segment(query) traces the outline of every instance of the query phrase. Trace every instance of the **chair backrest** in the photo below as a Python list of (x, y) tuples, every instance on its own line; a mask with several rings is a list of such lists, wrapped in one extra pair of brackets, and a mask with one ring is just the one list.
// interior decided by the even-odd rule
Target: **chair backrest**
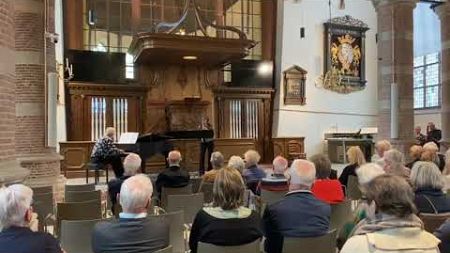
[(283, 191), (277, 192), (273, 191), (269, 191), (262, 189), (261, 192), (261, 199), (265, 204), (270, 205), (282, 199), (286, 195), (287, 191)]
[(167, 196), (170, 195), (176, 195), (191, 194), (193, 193), (191, 184), (189, 184), (183, 187), (174, 188), (168, 187), (162, 187), (161, 198), (161, 206), (164, 208), (168, 207), (167, 206)]
[(354, 200), (356, 200), (361, 199), (362, 195), (359, 185), (358, 178), (355, 176), (352, 175), (348, 177), (348, 180), (346, 190), (347, 198)]
[(51, 186), (44, 186), (42, 187), (36, 187), (32, 188), (33, 192), (33, 195), (40, 194), (48, 193), (52, 193), (53, 191), (53, 187)]
[(199, 192), (199, 189), (202, 179), (201, 177), (196, 177), (198, 178), (192, 178), (190, 179), (190, 183), (192, 186), (192, 193), (196, 193)]
[(33, 207), (38, 216), (39, 224), (38, 229), (39, 227), (39, 232), (44, 230), (45, 221), (48, 215), (50, 215), (54, 214), (54, 200), (52, 191), (47, 193), (35, 194), (33, 196), (34, 203), (33, 201)]
[(176, 211), (158, 215), (149, 216), (156, 219), (165, 219), (169, 223), (170, 229), (169, 228), (170, 234), (169, 241), (172, 248), (170, 252), (177, 253), (185, 253), (185, 247), (184, 234), (185, 230), (184, 221), (184, 211)]
[(316, 237), (294, 238), (284, 238), (283, 249), (282, 253), (336, 253), (336, 238), (337, 234), (336, 230), (331, 230), (326, 234), (322, 236)]
[(260, 251), (260, 240), (256, 240), (256, 241), (247, 244), (236, 246), (219, 246), (207, 243), (199, 242), (198, 244), (198, 248), (197, 252), (200, 253), (259, 253)]
[(195, 193), (197, 194), (181, 195), (168, 195), (168, 202), (166, 210), (168, 212), (172, 212), (182, 210), (184, 211), (184, 219), (186, 224), (192, 223), (196, 215), (201, 209), (204, 203), (204, 197), (203, 193)]
[(448, 212), (446, 213), (431, 214), (425, 213), (420, 213), (419, 216), (423, 222), (425, 230), (431, 233), (435, 232), (435, 230), (441, 226), (449, 217), (450, 219), (450, 213)]
[[(57, 219), (56, 230), (60, 231), (60, 225), (62, 220), (87, 220), (102, 219), (102, 214), (101, 203), (96, 200), (92, 201), (82, 202), (73, 202), (57, 203), (57, 216), (56, 214)], [(59, 232), (55, 233), (59, 236)]]
[(95, 184), (91, 184), (73, 185), (67, 185), (66, 183), (65, 187), (65, 191), (72, 191), (70, 192), (79, 191), (94, 191), (95, 189)]
[(175, 253), (173, 250), (173, 248), (170, 244), (169, 246), (163, 249), (161, 249), (157, 251), (153, 252), (156, 253)]
[(339, 231), (347, 222), (351, 220), (353, 215), (352, 212), (352, 201), (347, 199), (340, 203), (331, 205), (330, 230), (331, 229), (335, 229)]
[(207, 203), (211, 203), (213, 200), (213, 189), (214, 183), (210, 183), (204, 182), (201, 187), (200, 192), (202, 192), (204, 195), (204, 202)]
[(64, 220), (61, 222), (61, 226), (60, 239), (62, 247), (66, 252), (73, 253), (89, 253), (93, 252), (91, 248), (91, 242), (92, 232), (96, 223), (102, 220), (100, 219), (93, 220), (84, 220), (74, 221)]
[(83, 202), (95, 200), (101, 202), (101, 191), (99, 190), (95, 190), (97, 191), (66, 191), (65, 194), (65, 202)]

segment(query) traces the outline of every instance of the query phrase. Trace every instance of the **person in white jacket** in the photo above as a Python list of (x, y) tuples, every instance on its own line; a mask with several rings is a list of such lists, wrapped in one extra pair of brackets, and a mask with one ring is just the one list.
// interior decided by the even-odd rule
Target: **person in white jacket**
[(440, 240), (430, 233), (424, 231), (422, 221), (415, 215), (414, 196), (413, 190), (404, 178), (392, 175), (381, 175), (371, 181), (368, 185), (367, 197), (369, 202), (374, 201), (376, 208), (376, 214), (363, 220), (355, 227), (353, 235), (343, 246), (341, 253), (400, 253), (439, 253), (438, 247)]

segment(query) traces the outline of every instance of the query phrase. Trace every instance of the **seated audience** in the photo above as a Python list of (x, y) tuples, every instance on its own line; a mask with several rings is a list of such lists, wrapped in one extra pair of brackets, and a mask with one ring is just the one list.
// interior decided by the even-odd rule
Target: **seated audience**
[(445, 184), (444, 178), (438, 168), (434, 163), (430, 162), (417, 162), (413, 167), (410, 178), (412, 184), (415, 190), (415, 204), (420, 214), (421, 213), (441, 213), (450, 212), (450, 198), (443, 191)]
[(445, 167), (442, 173), (444, 173), (443, 174), (445, 178), (446, 185), (444, 189), (446, 191), (450, 190), (450, 149), (448, 149), (445, 154)]
[(378, 176), (385, 174), (384, 169), (379, 165), (375, 163), (368, 163), (361, 166), (356, 172), (358, 178), (358, 182), (363, 196), (360, 202), (359, 201), (354, 214), (352, 221), (346, 223), (340, 231), (338, 238), (338, 247), (341, 248), (353, 230), (356, 225), (362, 220), (369, 216), (373, 217), (375, 210), (374, 205), (368, 202), (366, 197), (368, 189), (367, 186), (372, 180)]
[(331, 162), (327, 156), (322, 154), (318, 154), (311, 157), (310, 161), (314, 163), (316, 170), (316, 179), (313, 185), (311, 190), (315, 197), (327, 203), (332, 204), (339, 203), (344, 200), (344, 194), (341, 183), (335, 179), (330, 179), (331, 170)]
[(269, 175), (262, 179), (260, 185), (260, 189), (262, 189), (268, 191), (283, 191), (287, 192), (288, 190), (287, 178), (284, 174), (286, 171), (288, 167), (288, 162), (285, 158), (281, 156), (277, 156), (273, 161), (273, 173)]
[(245, 180), (248, 189), (249, 188), (255, 194), (260, 194), (258, 193), (257, 192), (257, 188), (259, 184), (260, 180), (266, 176), (264, 170), (258, 167), (258, 163), (260, 159), (260, 156), (258, 152), (254, 150), (248, 150), (244, 155), (244, 159), (246, 168), (243, 173), (243, 176)]
[(124, 160), (124, 173), (122, 177), (110, 180), (108, 183), (108, 193), (111, 201), (112, 207), (111, 206), (113, 214), (114, 212), (114, 206), (115, 206), (117, 202), (116, 198), (118, 193), (120, 193), (120, 189), (123, 182), (130, 177), (135, 175), (140, 172), (140, 168), (142, 160), (141, 159), (138, 154), (130, 153)]
[(374, 202), (376, 209), (376, 213), (374, 217), (368, 217), (359, 223), (354, 232), (354, 236), (350, 238), (344, 245), (340, 253), (367, 253), (408, 252), (439, 253), (438, 246), (439, 240), (434, 236), (423, 229), (423, 223), (415, 214), (415, 209), (413, 201), (414, 195), (412, 189), (408, 183), (404, 178), (393, 175), (381, 175), (372, 180), (368, 185), (366, 194), (369, 202)]
[(412, 161), (406, 165), (407, 168), (412, 169), (413, 165), (417, 162), (421, 160), (421, 157), (423, 149), (422, 146), (418, 145), (414, 145), (410, 147), (409, 152), (409, 156), (411, 157)]
[(434, 234), (441, 242), (439, 245), (440, 252), (443, 253), (450, 252), (450, 219), (447, 219), (434, 233)]
[(119, 201), (123, 210), (119, 215), (118, 220), (100, 222), (95, 225), (92, 237), (92, 250), (96, 253), (110, 252), (111, 253), (115, 252), (119, 253), (126, 252), (146, 253), (155, 251), (169, 246), (169, 225), (161, 219), (153, 219), (147, 216), (147, 211), (151, 203), (151, 198), (153, 190), (152, 184), (149, 178), (143, 174), (139, 174), (131, 177), (124, 181), (120, 190)]
[(33, 211), (31, 205), (32, 205), (33, 193), (32, 189), (22, 184), (15, 184), (8, 187), (0, 188), (0, 253), (59, 253), (63, 252), (58, 241), (54, 237), (49, 234), (41, 232), (33, 232), (30, 228), (30, 224), (32, 221)]
[(116, 147), (114, 144), (115, 129), (112, 127), (108, 127), (105, 132), (105, 136), (97, 140), (92, 150), (91, 157), (91, 163), (98, 163), (106, 165), (106, 164), (110, 164), (112, 167), (116, 178), (120, 178), (124, 172), (123, 166), (121, 158), (124, 154), (124, 152)]
[(243, 159), (239, 156), (231, 156), (228, 161), (227, 167), (232, 168), (233, 168), (239, 171), (241, 175), (242, 175), (245, 168), (245, 164)]
[(341, 184), (347, 187), (348, 179), (349, 176), (356, 176), (356, 169), (360, 167), (362, 165), (366, 163), (364, 155), (359, 146), (353, 146), (348, 149), (347, 154), (348, 160), (350, 164), (344, 168), (342, 173), (339, 178), (339, 180)]
[(444, 155), (437, 153), (439, 152), (439, 148), (436, 143), (432, 142), (427, 142), (423, 147), (423, 152), (421, 158), (422, 161), (425, 161), (434, 162), (439, 168), (442, 172), (445, 167), (445, 159)]
[(214, 184), (213, 193), (213, 203), (212, 207), (205, 207), (198, 212), (193, 222), (189, 240), (189, 245), (192, 253), (197, 253), (198, 242), (203, 242), (223, 246), (229, 246), (240, 245), (250, 243), (262, 237), (259, 214), (243, 206), (243, 198), (245, 187), (242, 177), (237, 170), (230, 168), (225, 168), (218, 171)]
[(215, 178), (217, 173), (224, 165), (224, 158), (221, 152), (216, 151), (211, 154), (210, 163), (211, 161), (212, 170), (207, 171), (203, 176), (203, 178), (202, 182), (210, 183), (214, 183)]
[(371, 162), (376, 163), (383, 167), (384, 167), (384, 162), (383, 158), (384, 156), (384, 152), (385, 152), (391, 149), (391, 145), (389, 141), (387, 140), (380, 140), (375, 144), (375, 148), (376, 152), (373, 156), (372, 155)]
[(293, 161), (292, 165), (288, 172), (290, 181), (289, 192), (283, 199), (269, 206), (265, 210), (263, 218), (263, 226), (266, 239), (265, 244), (265, 249), (267, 253), (282, 253), (283, 237), (314, 237), (326, 234), (329, 228), (329, 222), (331, 211), (330, 206), (314, 197), (310, 189), (315, 179), (316, 175), (314, 164), (306, 160), (297, 159)]
[(155, 185), (160, 196), (161, 194), (162, 187), (175, 188), (183, 187), (189, 184), (190, 177), (188, 172), (181, 168), (180, 164), (182, 159), (180, 152), (175, 150), (170, 152), (168, 156), (167, 160), (169, 167), (163, 171), (158, 175)]
[(409, 178), (410, 173), (410, 169), (404, 166), (404, 155), (399, 151), (395, 149), (391, 149), (391, 150), (385, 152), (384, 154), (384, 158), (385, 164), (384, 169), (387, 174), (397, 175), (402, 177)]

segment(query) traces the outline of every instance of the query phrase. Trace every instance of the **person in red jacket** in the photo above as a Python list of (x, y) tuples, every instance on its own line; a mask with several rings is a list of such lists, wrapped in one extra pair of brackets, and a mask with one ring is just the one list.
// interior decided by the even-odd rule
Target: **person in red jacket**
[(330, 179), (331, 170), (331, 163), (328, 157), (322, 154), (318, 154), (311, 157), (309, 161), (313, 162), (316, 168), (316, 180), (313, 185), (311, 190), (315, 197), (329, 204), (334, 204), (342, 202), (344, 199), (344, 195), (342, 186), (338, 179)]

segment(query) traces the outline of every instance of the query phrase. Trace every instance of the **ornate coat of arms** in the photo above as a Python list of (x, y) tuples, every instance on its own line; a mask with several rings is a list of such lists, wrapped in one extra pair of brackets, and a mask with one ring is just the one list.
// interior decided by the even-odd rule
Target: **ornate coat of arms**
[(370, 29), (365, 23), (349, 16), (335, 18), (325, 24), (325, 34), (326, 38), (325, 55), (325, 78), (329, 78), (328, 82), (324, 82), (324, 88), (332, 90), (341, 93), (348, 93), (364, 89), (366, 84), (365, 75), (365, 32)]

